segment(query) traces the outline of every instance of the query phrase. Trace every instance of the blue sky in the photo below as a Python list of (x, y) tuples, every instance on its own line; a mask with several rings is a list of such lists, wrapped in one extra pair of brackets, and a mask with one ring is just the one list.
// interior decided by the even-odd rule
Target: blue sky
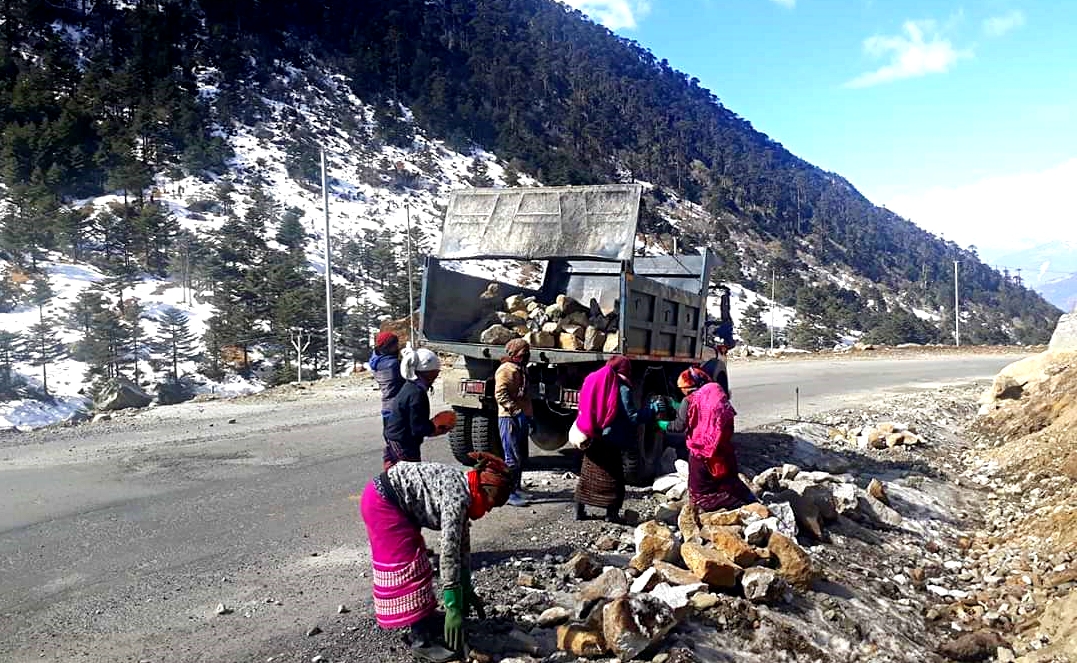
[(945, 0), (572, 0), (568, 2), (619, 34), (637, 41), (681, 70), (697, 78), (735, 112), (806, 160), (845, 176), (869, 198), (962, 245), (977, 245), (985, 257), (1000, 256), (1013, 249), (1054, 240), (1077, 240), (1077, 206), (1068, 197), (1077, 184), (1077, 3), (1042, 0), (980, 0), (974, 3)]

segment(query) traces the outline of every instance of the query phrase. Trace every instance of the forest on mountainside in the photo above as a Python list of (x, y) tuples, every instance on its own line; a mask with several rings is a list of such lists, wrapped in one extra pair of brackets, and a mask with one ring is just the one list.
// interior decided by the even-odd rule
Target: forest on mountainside
[[(526, 171), (546, 184), (576, 184), (637, 179), (657, 184), (640, 225), (643, 232), (658, 233), (671, 230), (653, 211), (669, 192), (699, 204), (714, 216), (712, 225), (683, 235), (682, 245), (712, 248), (726, 259), (722, 277), (760, 291), (775, 273), (777, 299), (801, 312), (789, 340), (823, 348), (843, 329), (863, 329), (879, 341), (943, 341), (947, 332), (913, 315), (912, 307), (953, 316), (952, 260), (961, 260), (960, 299), (977, 312), (965, 327), (966, 342), (1045, 342), (1059, 312), (1033, 292), (980, 262), (973, 251), (945, 242), (864, 198), (847, 181), (799, 159), (722, 105), (713, 93), (637, 44), (618, 37), (554, 0), (328, 0), (316, 6), (291, 0), (141, 0), (121, 3), (102, 0), (0, 0), (0, 179), (6, 204), (0, 217), (0, 251), (31, 278), (48, 250), (93, 263), (111, 275), (112, 323), (123, 327), (123, 285), (140, 273), (198, 278), (211, 291), (217, 312), (205, 341), (212, 357), (218, 345), (270, 338), (286, 349), (287, 330), (308, 318), (319, 288), (292, 237), (277, 238), (281, 249), (266, 246), (266, 228), (291, 223), (270, 192), (256, 186), (252, 209), (242, 216), (232, 213), (226, 196), (204, 203), (230, 215), (217, 238), (185, 234), (153, 198), (154, 175), (217, 177), (228, 172), (229, 133), (236, 124), (254, 126), (268, 116), (266, 101), (284, 99), (282, 71), (328, 67), (345, 75), (359, 97), (376, 106), (377, 127), (369, 141), (410, 147), (417, 128), (463, 151), (480, 144), (508, 163), (507, 181)], [(397, 245), (377, 249), (377, 236), (347, 248), (366, 264), (381, 261), (376, 271), (362, 271), (363, 284), (398, 290), (406, 265)], [(297, 121), (288, 153), (294, 178), (314, 178), (317, 135)], [(877, 284), (858, 293), (809, 277), (808, 260), (817, 265), (846, 269)], [(122, 193), (122, 202), (92, 216), (71, 203), (110, 191)], [(769, 247), (765, 254), (745, 256), (731, 241), (734, 232), (756, 236)], [(356, 339), (377, 313), (400, 313), (400, 293), (387, 292), (391, 310), (356, 312)], [(0, 306), (31, 296), (4, 278)]]

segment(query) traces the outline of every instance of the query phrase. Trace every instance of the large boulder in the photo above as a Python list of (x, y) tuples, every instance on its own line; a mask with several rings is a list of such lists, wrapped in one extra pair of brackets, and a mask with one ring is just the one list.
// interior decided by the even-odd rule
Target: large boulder
[(675, 561), (677, 542), (672, 531), (666, 526), (654, 520), (639, 525), (636, 529), (634, 538), (635, 542), (636, 554), (630, 562), (630, 566), (640, 571), (647, 569), (657, 560), (668, 561)]
[(581, 601), (585, 603), (601, 599), (615, 599), (629, 593), (630, 585), (629, 580), (624, 570), (617, 568), (610, 568), (597, 578), (581, 585), (578, 593)]
[(681, 568), (666, 562), (656, 561), (653, 566), (661, 580), (671, 585), (696, 585), (700, 580), (690, 571)]
[(595, 657), (602, 656), (606, 651), (606, 643), (601, 629), (593, 628), (589, 625), (573, 624), (566, 624), (557, 628), (557, 648), (580, 657)]
[(730, 588), (735, 587), (742, 569), (725, 555), (717, 550), (694, 543), (687, 543), (682, 546), (682, 556), (686, 565), (696, 578), (712, 587), (721, 588)]
[(175, 405), (189, 400), (194, 397), (194, 393), (184, 383), (169, 381), (157, 385), (155, 399), (158, 405)]
[(660, 641), (677, 623), (672, 608), (659, 598), (645, 594), (641, 594), (615, 600), (604, 606), (602, 611), (604, 639), (607, 647), (623, 661), (632, 660)]
[(810, 587), (816, 576), (809, 554), (793, 540), (778, 532), (773, 532), (770, 537), (768, 543), (768, 549), (778, 561), (778, 573), (794, 586), (806, 589)]
[(725, 555), (737, 565), (743, 567), (750, 566), (758, 560), (759, 556), (755, 549), (744, 540), (733, 528), (717, 527), (708, 527), (703, 529), (703, 536), (710, 541), (714, 548)]
[(1049, 350), (1052, 352), (1077, 352), (1077, 312), (1066, 314), (1061, 316), (1049, 343)]
[(107, 381), (103, 386), (95, 402), (95, 408), (100, 411), (110, 411), (131, 408), (139, 408), (148, 406), (152, 401), (152, 397), (132, 382), (123, 378), (114, 378)]

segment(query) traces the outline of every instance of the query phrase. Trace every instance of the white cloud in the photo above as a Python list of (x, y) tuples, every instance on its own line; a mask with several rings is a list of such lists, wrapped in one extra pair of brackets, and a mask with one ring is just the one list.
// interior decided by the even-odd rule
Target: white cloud
[(865, 73), (846, 83), (846, 87), (862, 88), (897, 80), (947, 72), (960, 58), (971, 57), (971, 51), (958, 51), (950, 41), (939, 34), (936, 23), (930, 20), (910, 21), (903, 24), (903, 34), (891, 36), (877, 35), (867, 38), (863, 44), (864, 52), (875, 59), (890, 57), (889, 63), (874, 71)]
[(1057, 241), (1077, 242), (1077, 210), (1072, 203), (1073, 184), (1077, 181), (1077, 157), (1043, 171), (991, 177), (963, 186), (948, 188), (938, 187), (913, 195), (895, 197), (887, 202), (887, 207), (927, 230), (963, 246), (974, 245), (989, 253), (999, 253)]
[(643, 18), (651, 11), (650, 0), (563, 0), (566, 4), (583, 12), (597, 22), (612, 30), (627, 29), (635, 29), (638, 25), (638, 20)]
[(1025, 24), (1025, 16), (1021, 10), (1012, 10), (1009, 13), (988, 18), (983, 21), (983, 30), (986, 35), (992, 37), (999, 37)]
[(796, 4), (796, 0), (770, 0), (773, 2), (788, 8), (794, 8)]

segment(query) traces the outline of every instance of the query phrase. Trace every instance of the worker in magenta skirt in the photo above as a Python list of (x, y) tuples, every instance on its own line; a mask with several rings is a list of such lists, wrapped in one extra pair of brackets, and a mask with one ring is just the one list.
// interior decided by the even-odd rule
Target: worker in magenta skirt
[[(373, 571), (374, 609), (379, 626), (386, 629), (410, 628), (407, 640), (412, 654), (420, 659), (438, 663), (453, 660), (464, 653), (465, 636), (464, 619), (473, 608), (480, 619), (485, 619), (484, 606), (472, 587), (470, 559), (470, 522), (482, 517), (492, 509), (505, 504), (513, 486), (513, 474), (502, 460), (490, 454), (477, 452), (470, 454), (476, 465), (466, 472), (459, 467), (427, 462), (398, 462), (369, 483), (363, 493), (360, 508), (370, 541)], [(440, 531), (440, 584), (445, 616), (442, 632), (444, 644), (438, 640), (434, 577), (422, 532), (423, 527)]]

